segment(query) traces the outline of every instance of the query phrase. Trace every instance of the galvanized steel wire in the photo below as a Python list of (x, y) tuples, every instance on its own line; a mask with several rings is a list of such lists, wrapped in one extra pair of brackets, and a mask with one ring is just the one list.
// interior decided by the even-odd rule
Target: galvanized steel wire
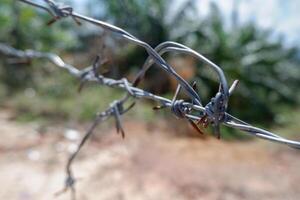
[[(100, 57), (97, 57), (92, 65), (81, 70), (72, 65), (65, 63), (62, 58), (57, 55), (50, 53), (45, 53), (32, 50), (18, 50), (8, 45), (0, 44), (0, 53), (9, 56), (17, 58), (36, 59), (44, 59), (50, 61), (55, 65), (66, 70), (81, 81), (82, 85), (86, 82), (95, 82), (99, 84), (114, 88), (119, 88), (123, 90), (127, 93), (122, 99), (112, 102), (106, 110), (98, 114), (94, 122), (82, 140), (75, 153), (70, 156), (66, 169), (67, 175), (65, 190), (71, 188), (73, 192), (75, 180), (71, 170), (71, 164), (83, 145), (90, 136), (97, 125), (111, 116), (115, 118), (117, 131), (124, 137), (124, 132), (121, 122), (121, 116), (133, 107), (136, 99), (150, 99), (159, 103), (159, 108), (169, 108), (174, 115), (179, 118), (185, 119), (192, 124), (194, 128), (201, 132), (199, 125), (204, 127), (211, 125), (216, 135), (220, 138), (220, 125), (222, 124), (259, 138), (287, 145), (294, 148), (300, 148), (300, 142), (286, 139), (269, 131), (255, 127), (229, 114), (226, 111), (228, 107), (229, 99), (237, 85), (238, 81), (234, 81), (230, 88), (222, 69), (211, 61), (199, 53), (182, 44), (170, 41), (164, 42), (153, 48), (145, 42), (140, 40), (124, 30), (108, 23), (85, 16), (74, 12), (71, 7), (61, 5), (51, 0), (44, 0), (47, 5), (43, 5), (27, 0), (18, 0), (25, 3), (47, 11), (53, 18), (49, 23), (53, 23), (58, 20), (67, 17), (71, 17), (79, 24), (84, 21), (93, 24), (113, 33), (124, 39), (145, 49), (149, 55), (132, 84), (125, 78), (118, 80), (105, 77), (97, 72), (102, 63)], [(207, 105), (203, 105), (201, 98), (196, 89), (180, 76), (162, 57), (165, 52), (175, 52), (190, 55), (203, 62), (214, 70), (219, 79), (220, 85), (219, 90)], [(147, 71), (154, 64), (175, 78), (178, 82), (178, 87), (172, 100), (170, 99), (153, 94), (137, 87), (139, 82), (142, 80)], [(181, 89), (190, 97), (191, 101), (186, 101), (176, 98)], [(128, 106), (124, 105), (128, 102), (132, 103)]]

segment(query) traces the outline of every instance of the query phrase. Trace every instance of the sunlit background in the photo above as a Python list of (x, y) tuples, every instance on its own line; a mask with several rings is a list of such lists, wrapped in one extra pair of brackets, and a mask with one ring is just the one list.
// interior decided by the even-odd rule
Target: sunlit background
[[(122, 117), (126, 134), (125, 141), (116, 133), (113, 120), (101, 124), (74, 164), (74, 173), (81, 178), (77, 183), (78, 199), (269, 199), (298, 199), (300, 195), (298, 184), (300, 180), (298, 152), (287, 147), (256, 139), (236, 130), (223, 127), (221, 141), (212, 136), (210, 128), (204, 129), (205, 136), (200, 135), (184, 121), (176, 119), (169, 110), (153, 111), (154, 101), (139, 101), (134, 109)], [(241, 82), (229, 102), (229, 113), (256, 126), (264, 128), (291, 139), (300, 140), (300, 107), (300, 35), (300, 1), (294, 0), (173, 0), (78, 0), (62, 2), (73, 7), (76, 12), (117, 25), (154, 47), (165, 41), (176, 41), (191, 47), (221, 67), (230, 83), (237, 79)], [(54, 193), (64, 185), (64, 165), (68, 155), (76, 149), (76, 145), (94, 119), (97, 112), (104, 110), (113, 100), (122, 97), (123, 91), (90, 84), (78, 93), (79, 81), (45, 60), (19, 60), (0, 54), (0, 133), (2, 137), (0, 144), (0, 185), (0, 199), (52, 199)], [(84, 23), (80, 26), (71, 18), (63, 19), (51, 25), (46, 24), (52, 18), (43, 11), (15, 0), (1, 0), (0, 5), (0, 42), (21, 50), (30, 49), (58, 54), (67, 62), (81, 69), (92, 64), (97, 55), (108, 61), (101, 69), (102, 75), (118, 79), (124, 77), (132, 81), (148, 56), (146, 51), (98, 27)], [(190, 83), (196, 80), (201, 97), (207, 104), (218, 88), (217, 75), (205, 65), (188, 56), (176, 54), (168, 54), (163, 57), (184, 78)], [(147, 74), (140, 87), (156, 94), (171, 98), (177, 86), (176, 80), (154, 66)], [(57, 199), (69, 199), (69, 195), (64, 194)], [(188, 99), (182, 93), (181, 98)]]

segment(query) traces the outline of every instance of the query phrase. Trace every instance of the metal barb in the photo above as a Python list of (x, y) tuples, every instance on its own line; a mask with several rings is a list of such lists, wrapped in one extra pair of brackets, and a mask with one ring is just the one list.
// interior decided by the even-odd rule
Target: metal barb
[[(155, 63), (162, 69), (176, 78), (181, 88), (189, 95), (193, 102), (191, 103), (185, 101), (181, 103), (181, 109), (191, 109), (198, 112), (195, 114), (191, 114), (191, 112), (184, 113), (184, 118), (195, 120), (197, 120), (206, 126), (209, 124), (223, 124), (230, 127), (235, 128), (257, 137), (288, 145), (292, 147), (300, 147), (300, 142), (285, 139), (271, 132), (258, 128), (252, 126), (226, 113), (228, 101), (228, 98), (236, 88), (237, 82), (236, 80), (228, 90), (228, 86), (223, 70), (201, 54), (181, 44), (170, 41), (161, 43), (154, 49), (144, 42), (138, 39), (124, 30), (120, 28), (102, 21), (87, 17), (74, 12), (62, 7), (60, 7), (55, 4), (55, 9), (61, 9), (59, 10), (65, 14), (60, 14), (44, 6), (28, 0), (18, 0), (20, 1), (44, 10), (48, 12), (51, 16), (60, 15), (64, 17), (70, 16), (95, 25), (101, 27), (106, 30), (110, 31), (131, 42), (146, 49), (149, 55), (142, 69), (138, 74), (137, 79), (141, 79), (152, 64)], [(193, 56), (204, 62), (217, 72), (220, 82), (220, 89), (216, 96), (204, 107), (202, 106), (199, 95), (192, 86), (187, 83), (184, 79), (174, 72), (174, 69), (160, 56), (166, 52), (174, 52), (188, 54)], [(96, 78), (91, 76), (86, 76), (86, 81), (95, 82), (110, 87), (119, 88), (127, 91), (127, 96), (121, 100), (126, 102), (130, 96), (138, 99), (143, 98), (150, 99), (156, 101), (165, 107), (170, 107), (174, 106), (174, 101), (168, 99), (148, 92), (134, 86), (138, 84), (131, 85), (124, 82), (124, 79), (120, 80), (116, 80), (100, 76)], [(21, 58), (33, 59), (34, 58), (47, 59), (59, 67), (65, 69), (75, 76), (80, 77), (84, 72), (89, 71), (91, 67), (80, 70), (71, 65), (64, 63), (60, 57), (54, 54), (38, 52), (31, 50), (21, 51), (0, 43), (0, 52), (6, 55)], [(260, 135), (265, 135), (269, 137), (263, 137)]]
[[(113, 88), (118, 88), (126, 92), (126, 95), (122, 98), (113, 102), (105, 111), (98, 113), (95, 120), (80, 142), (77, 149), (69, 158), (66, 167), (66, 172), (67, 176), (66, 180), (65, 187), (61, 192), (71, 189), (73, 197), (75, 198), (75, 181), (71, 170), (71, 166), (75, 158), (87, 140), (92, 134), (99, 123), (111, 117), (115, 117), (117, 132), (121, 132), (123, 139), (125, 135), (121, 122), (121, 116), (134, 107), (134, 102), (130, 104), (127, 108), (124, 108), (125, 103), (131, 98), (136, 99), (150, 99), (160, 104), (154, 109), (166, 108), (170, 108), (174, 115), (181, 119), (186, 119), (199, 133), (204, 134), (198, 126), (199, 124), (205, 128), (209, 125), (213, 126), (214, 132), (220, 139), (220, 124), (228, 126), (259, 138), (287, 145), (294, 148), (300, 148), (300, 142), (289, 140), (263, 129), (252, 126), (245, 122), (231, 115), (226, 112), (228, 106), (229, 98), (239, 82), (235, 80), (229, 89), (226, 78), (222, 69), (211, 61), (199, 53), (181, 44), (170, 41), (164, 42), (153, 48), (145, 42), (138, 39), (126, 31), (120, 28), (105, 22), (88, 17), (74, 12), (72, 8), (68, 6), (62, 6), (51, 0), (44, 0), (48, 6), (41, 5), (29, 0), (18, 0), (24, 3), (42, 9), (50, 14), (53, 18), (51, 23), (66, 17), (71, 17), (76, 21), (84, 21), (107, 30), (132, 43), (142, 47), (146, 50), (149, 56), (138, 74), (132, 84), (125, 78), (118, 80), (105, 77), (99, 74), (99, 68), (104, 63), (100, 61), (99, 55), (95, 60), (93, 65), (80, 70), (73, 66), (64, 62), (58, 55), (30, 50), (21, 51), (4, 44), (0, 44), (0, 53), (11, 58), (27, 60), (38, 59), (48, 60), (56, 66), (68, 71), (71, 75), (77, 77), (81, 82), (79, 90), (81, 90), (85, 82), (93, 82)], [(219, 79), (220, 83), (219, 91), (206, 106), (202, 105), (201, 99), (195, 84), (192, 86), (178, 74), (175, 71), (161, 56), (167, 52), (173, 52), (187, 54), (192, 56), (205, 63), (215, 71)], [(153, 94), (137, 87), (139, 82), (142, 81), (147, 71), (154, 63), (161, 69), (165, 71), (172, 76), (178, 81), (178, 87), (172, 100), (164, 97)], [(189, 96), (192, 101), (176, 100), (181, 89)]]

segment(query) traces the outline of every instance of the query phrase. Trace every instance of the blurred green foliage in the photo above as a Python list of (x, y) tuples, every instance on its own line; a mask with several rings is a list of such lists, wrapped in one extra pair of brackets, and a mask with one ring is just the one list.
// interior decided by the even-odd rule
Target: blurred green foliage
[[(177, 11), (172, 17), (168, 17), (166, 13), (174, 13), (169, 4), (170, 2), (162, 0), (155, 0), (151, 1), (143, 0), (109, 1), (104, 0), (91, 0), (90, 3), (94, 7), (91, 11), (95, 17), (106, 20), (124, 29), (140, 39), (145, 41), (153, 47), (164, 41), (171, 40), (178, 40), (177, 34), (182, 28), (186, 27), (186, 23), (190, 21), (191, 16), (191, 12), (195, 13), (196, 11), (194, 5), (195, 1), (191, 0), (186, 1)], [(147, 56), (147, 52), (141, 48), (130, 44), (124, 46), (124, 42), (121, 41), (117, 44), (123, 48), (116, 47), (115, 55), (116, 63), (123, 74), (140, 69)], [(150, 70), (148, 73), (150, 78), (161, 75), (161, 72), (156, 70)], [(96, 12), (100, 7), (104, 7), (103, 12)], [(165, 88), (164, 83), (157, 87)], [(161, 90), (166, 91), (166, 88)]]
[[(129, 0), (125, 1), (109, 1), (105, 3), (101, 2), (106, 5), (106, 16), (111, 19), (116, 24), (130, 31), (140, 38), (154, 46), (164, 41), (171, 40), (178, 41), (189, 46), (201, 53), (223, 68), (230, 84), (236, 79), (241, 80), (238, 87), (230, 101), (230, 112), (242, 118), (251, 122), (273, 122), (276, 118), (276, 113), (280, 107), (287, 104), (291, 106), (299, 104), (300, 97), (300, 93), (298, 88), (300, 84), (300, 67), (299, 50), (295, 47), (286, 47), (282, 38), (274, 38), (272, 30), (264, 30), (260, 28), (252, 22), (244, 24), (238, 24), (236, 20), (229, 26), (225, 25), (224, 17), (216, 4), (211, 3), (209, 15), (204, 18), (199, 18), (195, 9), (195, 1), (187, 1), (177, 12), (172, 13), (169, 2), (160, 0), (153, 1), (139, 0)], [(200, 92), (206, 102), (214, 95), (218, 87), (216, 79), (210, 69), (202, 64), (198, 63), (195, 78), (199, 84), (200, 88)], [(123, 51), (122, 57), (129, 60), (127, 64), (121, 59), (119, 65), (126, 69), (130, 69), (133, 67), (141, 67), (146, 55), (141, 56), (141, 49), (137, 48), (129, 48), (129, 51)], [(149, 85), (155, 76), (162, 76), (161, 71), (157, 70), (147, 73)]]
[[(226, 29), (221, 12), (215, 4), (212, 4), (210, 14), (192, 31), (184, 35), (187, 40), (191, 37), (197, 37), (192, 43), (191, 47), (202, 53), (222, 68), (230, 82), (237, 78), (241, 83), (231, 99), (230, 105), (232, 113), (249, 121), (258, 122), (272, 122), (275, 118), (279, 107), (285, 105), (294, 105), (299, 104), (300, 97), (300, 93), (298, 88), (300, 84), (300, 67), (299, 50), (295, 47), (285, 47), (283, 39), (272, 39), (272, 30), (263, 30), (259, 28), (253, 23), (244, 24), (231, 27)], [(210, 80), (210, 71), (200, 67), (196, 75), (200, 77), (201, 85), (205, 88), (207, 96), (213, 95), (215, 91), (211, 89), (213, 84)]]
[(39, 77), (37, 81), (39, 84), (27, 88), (20, 92), (13, 93), (13, 96), (7, 97), (7, 102), (6, 106), (13, 107), (18, 111), (18, 120), (25, 121), (35, 120), (44, 118), (51, 119), (55, 121), (58, 121), (62, 119), (70, 119), (80, 121), (90, 120), (95, 117), (97, 111), (104, 110), (111, 101), (113, 99), (120, 98), (121, 94), (118, 92), (105, 87), (100, 87), (94, 84), (85, 87), (80, 94), (78, 91), (78, 80), (71, 76), (69, 74), (58, 69), (50, 72), (33, 72), (34, 75)]
[[(264, 124), (283, 121), (278, 111), (289, 110), (299, 104), (300, 67), (299, 50), (294, 47), (286, 47), (282, 38), (274, 38), (272, 30), (263, 30), (253, 23), (240, 24), (235, 22), (230, 25), (225, 25), (224, 16), (215, 4), (211, 4), (209, 15), (202, 18), (198, 15), (194, 0), (187, 0), (175, 11), (169, 1), (159, 0), (126, 0), (122, 1), (88, 0), (87, 5), (92, 16), (103, 19), (123, 28), (154, 47), (160, 43), (169, 40), (178, 41), (198, 51), (217, 64), (224, 70), (230, 84), (235, 79), (240, 79), (240, 84), (230, 100), (229, 107), (229, 112), (249, 122)], [(41, 62), (34, 62), (31, 68), (22, 64), (10, 64), (1, 58), (2, 66), (0, 72), (1, 77), (0, 90), (0, 95), (4, 96), (5, 90), (12, 94), (10, 103), (22, 112), (22, 120), (34, 119), (42, 115), (47, 116), (60, 116), (64, 118), (89, 119), (94, 116), (95, 110), (101, 110), (113, 99), (117, 98), (119, 93), (109, 92), (114, 90), (93, 87), (89, 88), (81, 96), (76, 93), (77, 82), (58, 70), (47, 73), (42, 69), (49, 66)], [(98, 43), (93, 43), (94, 37), (99, 37), (94, 29), (85, 28), (84, 31), (74, 31), (75, 25), (71, 19), (64, 19), (50, 27), (45, 25), (50, 19), (48, 14), (38, 9), (25, 5), (14, 0), (1, 0), (0, 5), (0, 42), (4, 42), (21, 49), (29, 48), (38, 50), (69, 54), (71, 48), (76, 47), (80, 38), (85, 41), (89, 41), (85, 48), (98, 49)], [(115, 39), (112, 46), (113, 64), (119, 68), (119, 76), (124, 76), (140, 68), (147, 56), (147, 52), (133, 45), (124, 44), (123, 40)], [(206, 103), (214, 95), (218, 87), (216, 78), (210, 69), (202, 63), (197, 63), (196, 67), (195, 78), (199, 84), (199, 91)], [(163, 88), (163, 95), (168, 96), (170, 91), (168, 79), (154, 78), (164, 76), (161, 70), (154, 69), (147, 73), (145, 87), (151, 90), (153, 86)], [(151, 110), (138, 108), (137, 113), (149, 119), (153, 118)], [(21, 87), (25, 92), (11, 93)], [(32, 90), (35, 91), (35, 96), (25, 95)], [(166, 56), (167, 60), (172, 56)]]
[(51, 16), (46, 12), (24, 4), (17, 0), (2, 0), (0, 3), (0, 30), (1, 34), (0, 37), (0, 41), (4, 42), (9, 43), (17, 48), (30, 48), (42, 51), (59, 50), (66, 50), (76, 44), (77, 35), (72, 30), (73, 24), (69, 22), (72, 20), (64, 20), (57, 22), (51, 26), (47, 26), (47, 22), (51, 20)]
[[(56, 23), (51, 28), (45, 24), (51, 19), (48, 14), (43, 11), (24, 4), (16, 0), (2, 0), (0, 3), (0, 41), (11, 45), (16, 48), (23, 49), (29, 49), (27, 48), (43, 51), (53, 51), (58, 52), (62, 50), (67, 50), (76, 44), (77, 34), (71, 30), (69, 21), (64, 20)], [(1, 78), (9, 89), (17, 89), (33, 83), (33, 78), (31, 74), (32, 69), (23, 63), (14, 63), (2, 61), (3, 69), (2, 68)]]

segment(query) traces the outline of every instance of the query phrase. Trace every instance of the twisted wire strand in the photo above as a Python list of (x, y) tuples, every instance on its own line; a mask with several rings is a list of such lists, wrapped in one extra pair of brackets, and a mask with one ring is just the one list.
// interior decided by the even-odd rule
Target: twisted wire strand
[(39, 8), (43, 7), (43, 9), (55, 16), (57, 20), (58, 19), (70, 16), (74, 19), (82, 20), (101, 27), (116, 34), (121, 37), (135, 44), (144, 48), (150, 56), (154, 59), (155, 63), (159, 66), (164, 70), (174, 75), (176, 79), (182, 86), (185, 90), (187, 94), (193, 99), (200, 105), (201, 103), (200, 97), (186, 81), (174, 71), (170, 71), (170, 67), (166, 61), (148, 44), (138, 39), (126, 31), (120, 28), (105, 22), (88, 17), (74, 12), (69, 9), (65, 9), (65, 7), (60, 8), (54, 1), (48, 0), (44, 1), (51, 7), (49, 8), (47, 7), (28, 0), (18, 0), (22, 2), (28, 3)]
[[(85, 81), (94, 82), (110, 87), (119, 88), (126, 91), (129, 96), (139, 99), (149, 99), (157, 102), (171, 110), (172, 106), (172, 100), (154, 94), (146, 91), (137, 87), (132, 86), (126, 79), (115, 80), (115, 79), (105, 77), (101, 75), (95, 76), (91, 66), (85, 68), (80, 70), (73, 66), (64, 62), (59, 56), (51, 53), (45, 53), (32, 50), (21, 51), (9, 46), (4, 44), (0, 44), (0, 52), (5, 55), (10, 56), (14, 56), (20, 58), (27, 58), (32, 59), (37, 58), (46, 59), (55, 65), (68, 71), (72, 75), (80, 79), (84, 79)], [(225, 112), (225, 119), (223, 122), (223, 124), (229, 127), (235, 128), (252, 135), (276, 142), (287, 144), (293, 147), (300, 148), (300, 142), (284, 139), (284, 138), (266, 130), (252, 126), (249, 124)], [(196, 121), (201, 119), (201, 117), (206, 111), (205, 107), (193, 104), (185, 100), (181, 105), (186, 108), (190, 108), (194, 111), (199, 111), (198, 115), (189, 113), (184, 115), (185, 117)], [(111, 115), (111, 112), (106, 112), (105, 116)]]
[[(66, 176), (64, 188), (56, 193), (54, 195), (59, 195), (68, 190), (70, 190), (72, 199), (75, 199), (75, 195), (76, 191), (75, 187), (76, 179), (75, 179), (71, 168), (74, 161), (81, 149), (92, 134), (97, 125), (113, 116), (116, 120), (116, 128), (122, 132), (122, 136), (124, 137), (124, 132), (121, 125), (120, 116), (133, 108), (133, 104), (126, 108), (124, 108), (124, 104), (132, 97), (135, 99), (150, 99), (159, 103), (165, 108), (169, 108), (172, 113), (179, 118), (185, 118), (201, 133), (202, 133), (194, 122), (199, 121), (206, 111), (205, 107), (193, 104), (183, 100), (177, 100), (176, 98), (180, 88), (180, 84), (172, 100), (151, 93), (136, 87), (134, 87), (124, 78), (120, 80), (111, 79), (97, 74), (94, 68), (95, 62), (93, 65), (80, 70), (73, 66), (64, 62), (59, 56), (51, 53), (45, 53), (32, 50), (20, 51), (4, 44), (0, 44), (0, 53), (5, 55), (19, 58), (34, 59), (45, 59), (57, 66), (64, 69), (81, 81), (85, 81), (93, 82), (110, 87), (117, 88), (124, 90), (128, 94), (123, 98), (113, 102), (105, 111), (98, 113), (95, 120), (81, 140), (75, 152), (70, 155), (66, 165)], [(286, 139), (266, 130), (252, 126), (245, 122), (225, 112), (225, 119), (223, 122), (224, 125), (229, 127), (234, 128), (259, 138), (287, 145), (294, 148), (300, 148), (300, 142)], [(199, 111), (192, 115), (191, 111)]]
[[(101, 60), (98, 56), (92, 65), (81, 70), (78, 69), (72, 65), (65, 63), (58, 55), (51, 53), (40, 52), (32, 50), (18, 50), (5, 44), (0, 44), (0, 53), (10, 57), (25, 59), (44, 59), (49, 61), (60, 68), (64, 69), (81, 81), (81, 86), (86, 82), (93, 82), (113, 88), (118, 88), (125, 91), (126, 95), (122, 98), (111, 103), (105, 111), (98, 113), (94, 122), (82, 139), (77, 149), (69, 158), (66, 167), (67, 178), (66, 178), (64, 191), (71, 189), (73, 198), (75, 198), (75, 180), (71, 168), (72, 163), (84, 144), (91, 135), (99, 123), (104, 121), (112, 116), (115, 118), (117, 131), (124, 137), (124, 131), (121, 124), (121, 120), (120, 116), (133, 108), (135, 101), (125, 108), (125, 104), (132, 99), (149, 99), (158, 102), (161, 108), (168, 108), (173, 114), (179, 118), (187, 119), (192, 124), (194, 128), (198, 128), (199, 124), (205, 127), (210, 124), (214, 129), (219, 138), (220, 132), (220, 124), (236, 129), (259, 138), (287, 145), (294, 148), (300, 148), (300, 142), (286, 139), (271, 132), (251, 125), (227, 113), (226, 111), (229, 99), (237, 85), (238, 81), (234, 81), (232, 85), (229, 87), (224, 73), (222, 69), (211, 61), (199, 53), (182, 44), (170, 41), (164, 42), (153, 48), (148, 44), (138, 39), (124, 30), (108, 23), (85, 16), (74, 12), (71, 7), (58, 4), (54, 1), (50, 0), (44, 0), (49, 7), (27, 0), (19, 0), (19, 1), (44, 10), (50, 14), (53, 18), (49, 23), (53, 23), (58, 20), (69, 16), (73, 18), (77, 24), (81, 24), (79, 20), (87, 22), (103, 28), (103, 29), (108, 30), (126, 40), (144, 48), (149, 55), (141, 69), (132, 84), (125, 78), (118, 80), (106, 77), (97, 73), (97, 69), (101, 66)], [(175, 71), (162, 57), (163, 54), (168, 52), (181, 53), (190, 55), (205, 63), (215, 71), (219, 79), (220, 85), (219, 90), (207, 105), (203, 106), (200, 96), (191, 85), (180, 76)], [(178, 87), (172, 100), (170, 99), (153, 94), (137, 87), (139, 83), (153, 64), (155, 64), (170, 75), (176, 78), (178, 82)], [(178, 94), (182, 88), (191, 99), (191, 102), (177, 99)]]

